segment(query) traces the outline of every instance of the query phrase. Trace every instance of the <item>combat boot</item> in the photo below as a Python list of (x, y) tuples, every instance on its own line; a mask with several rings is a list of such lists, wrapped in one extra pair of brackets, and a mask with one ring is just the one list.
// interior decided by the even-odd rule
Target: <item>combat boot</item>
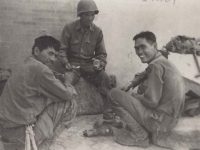
[(143, 147), (145, 148), (149, 146), (149, 142), (148, 133), (131, 115), (125, 110), (122, 108), (118, 107), (117, 109), (117, 106), (114, 110), (116, 111), (116, 115), (118, 115), (124, 123), (125, 125), (126, 123), (126, 128), (128, 132), (126, 134), (122, 135), (116, 135), (115, 138), (116, 142), (123, 145), (130, 146), (134, 146)]
[(104, 110), (103, 119), (106, 123), (107, 122), (112, 126), (118, 128), (122, 128), (123, 127), (123, 123), (118, 116), (116, 116), (112, 109), (109, 109), (105, 111)]

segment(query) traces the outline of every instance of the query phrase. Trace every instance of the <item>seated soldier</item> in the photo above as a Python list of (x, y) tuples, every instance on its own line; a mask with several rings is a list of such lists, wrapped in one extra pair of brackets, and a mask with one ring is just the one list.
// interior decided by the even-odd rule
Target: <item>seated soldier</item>
[[(138, 88), (137, 94), (130, 94), (118, 89), (112, 89), (108, 94), (108, 98), (116, 115), (120, 117), (122, 121), (126, 124), (127, 134), (121, 135), (116, 136), (116, 142), (128, 146), (134, 146), (147, 147), (149, 144), (149, 135), (153, 135), (154, 140), (155, 139), (174, 128), (181, 115), (184, 105), (185, 96), (185, 92), (184, 83), (181, 75), (172, 63), (162, 56), (160, 52), (158, 52), (157, 48), (156, 37), (152, 32), (146, 31), (138, 34), (132, 39), (135, 40), (135, 49), (136, 53), (140, 58), (142, 63), (147, 63), (148, 65), (147, 69), (143, 73), (138, 76), (137, 83), (141, 82)], [(125, 87), (124, 90), (128, 91), (131, 87)]]
[(11, 149), (18, 150), (24, 149), (26, 143), (25, 140), (26, 135), (25, 132), (28, 126), (34, 124), (35, 141), (37, 146), (41, 144), (45, 140), (53, 136), (53, 132), (58, 125), (69, 126), (73, 119), (76, 115), (77, 106), (73, 97), (76, 93), (74, 88), (67, 80), (65, 76), (65, 82), (62, 84), (60, 80), (56, 79), (53, 73), (50, 68), (54, 62), (56, 58), (57, 52), (60, 47), (60, 42), (54, 38), (50, 36), (43, 36), (36, 38), (32, 50), (32, 56), (26, 59), (22, 65), (14, 71), (12, 75), (8, 80), (6, 84), (3, 92), (0, 98), (0, 133), (2, 142), (4, 146), (5, 150)]
[[(107, 100), (107, 95), (108, 91), (112, 88), (110, 84), (110, 79), (109, 75), (105, 71), (107, 54), (105, 46), (104, 41), (103, 33), (101, 29), (93, 23), (95, 17), (99, 12), (95, 2), (92, 0), (79, 0), (77, 7), (77, 16), (80, 17), (79, 19), (70, 23), (66, 24), (62, 31), (61, 38), (61, 46), (59, 54), (61, 62), (62, 62), (67, 70), (73, 70), (71, 74), (71, 78), (73, 79), (73, 83), (75, 84), (79, 81), (80, 77), (82, 77), (89, 82), (95, 86), (100, 93), (102, 97), (103, 103), (103, 118), (109, 120), (113, 118), (109, 104)], [(73, 69), (74, 66), (77, 69)]]

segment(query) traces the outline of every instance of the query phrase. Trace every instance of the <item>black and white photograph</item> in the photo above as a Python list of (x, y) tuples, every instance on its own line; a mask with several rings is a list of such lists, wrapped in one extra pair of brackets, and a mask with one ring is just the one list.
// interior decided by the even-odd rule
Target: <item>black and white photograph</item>
[(200, 150), (200, 0), (194, 0), (0, 0), (0, 150), (169, 150)]

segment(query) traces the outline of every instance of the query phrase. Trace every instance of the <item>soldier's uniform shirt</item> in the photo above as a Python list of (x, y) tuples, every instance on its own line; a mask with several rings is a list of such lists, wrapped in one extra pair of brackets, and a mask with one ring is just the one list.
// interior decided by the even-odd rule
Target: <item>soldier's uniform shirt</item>
[(146, 80), (143, 81), (138, 88), (138, 93), (140, 96), (138, 97), (140, 100), (142, 104), (149, 108), (156, 109), (156, 111), (167, 113), (169, 115), (175, 118), (179, 118), (182, 112), (184, 104), (185, 96), (185, 88), (182, 76), (173, 64), (162, 56), (160, 53), (157, 53), (156, 56), (153, 61), (150, 62), (146, 70), (145, 71), (147, 76)]
[[(55, 77), (52, 71), (45, 65), (38, 61), (32, 57), (27, 58), (23, 64), (16, 69), (8, 80), (6, 84), (2, 94), (0, 98), (0, 133), (1, 137), (9, 142), (19, 142), (23, 143), (25, 137), (25, 125), (35, 124), (36, 142), (41, 141), (41, 139), (49, 138), (53, 133), (53, 129), (62, 118), (63, 120), (66, 113), (69, 116), (67, 122), (75, 116), (76, 105), (73, 99), (73, 93), (74, 87), (69, 84), (63, 84), (57, 79)], [(19, 141), (21, 137), (23, 140)]]
[(118, 89), (111, 90), (108, 96), (112, 105), (114, 109), (117, 107), (117, 109), (125, 109), (136, 120), (147, 129), (152, 132), (157, 132), (157, 130), (162, 131), (166, 131), (174, 128), (177, 122), (180, 117), (184, 107), (185, 95), (185, 89), (183, 79), (181, 75), (174, 65), (169, 61), (165, 58), (158, 52), (155, 56), (153, 60), (149, 63), (147, 69), (143, 72), (140, 77), (139, 73), (134, 80), (134, 83), (141, 83), (138, 88), (137, 95), (131, 95), (125, 92)]
[(106, 62), (107, 53), (106, 52), (103, 36), (102, 30), (94, 24), (92, 23), (89, 29), (84, 31), (81, 27), (80, 23), (80, 19), (73, 22), (68, 24), (64, 27), (64, 28), (62, 32), (61, 39), (61, 48), (60, 55), (65, 56), (67, 55), (68, 61), (71, 63), (79, 63), (79, 65), (81, 65), (85, 63), (92, 63), (92, 58), (95, 58), (100, 60)]

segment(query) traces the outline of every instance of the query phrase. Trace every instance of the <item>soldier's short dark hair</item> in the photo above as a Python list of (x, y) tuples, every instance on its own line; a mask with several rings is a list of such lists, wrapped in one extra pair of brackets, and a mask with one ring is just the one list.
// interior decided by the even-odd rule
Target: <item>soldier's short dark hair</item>
[(139, 38), (145, 38), (146, 40), (151, 42), (152, 43), (156, 42), (156, 37), (154, 33), (149, 31), (145, 31), (141, 32), (133, 37), (133, 40), (137, 40)]
[(37, 48), (41, 51), (49, 47), (51, 47), (55, 49), (55, 51), (59, 51), (61, 45), (59, 41), (51, 36), (48, 36), (44, 35), (46, 36), (41, 36), (35, 39), (35, 42), (32, 48), (32, 54), (34, 54), (34, 48), (37, 47), (39, 47)]

